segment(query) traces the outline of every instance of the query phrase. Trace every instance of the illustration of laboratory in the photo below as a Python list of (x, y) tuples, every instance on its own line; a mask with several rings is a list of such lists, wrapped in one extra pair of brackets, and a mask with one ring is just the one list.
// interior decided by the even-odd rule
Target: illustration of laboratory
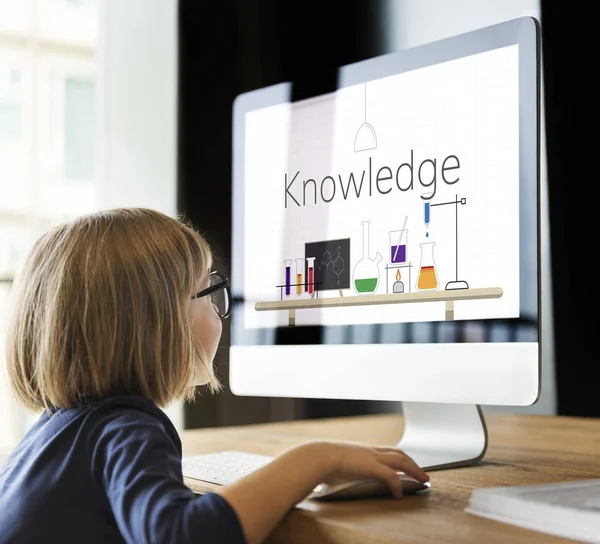
[[(401, 294), (416, 291), (430, 291), (440, 289), (440, 284), (434, 254), (436, 242), (431, 239), (429, 228), (433, 207), (453, 205), (458, 215), (458, 205), (466, 205), (466, 198), (456, 198), (451, 201), (433, 203), (425, 193), (423, 207), (424, 241), (418, 244), (420, 251), (418, 263), (409, 260), (409, 241), (408, 216), (404, 217), (400, 228), (389, 231), (387, 245), (387, 262), (380, 252), (371, 250), (371, 220), (362, 220), (362, 251), (353, 257), (350, 238), (306, 242), (304, 254), (299, 256), (291, 256), (283, 261), (284, 279), (277, 287), (281, 300), (293, 297), (318, 298), (319, 292), (337, 290), (340, 296), (349, 296), (343, 291), (352, 288), (350, 295), (372, 295), (379, 292), (387, 294)], [(459, 278), (459, 239), (456, 231), (455, 240), (455, 276), (445, 283), (445, 290), (469, 289), (467, 281)]]
[[(460, 251), (458, 221), (461, 208), (467, 204), (466, 198), (456, 195), (453, 199), (436, 201), (429, 192), (421, 196), (423, 205), (421, 217), (400, 216), (397, 229), (385, 230), (386, 239), (382, 239), (381, 229), (375, 229), (378, 234), (377, 238), (372, 237), (374, 220), (366, 217), (358, 223), (353, 237), (304, 242), (304, 255), (288, 255), (281, 264), (281, 282), (273, 286), (273, 300), (256, 304), (255, 310), (289, 310), (289, 326), (295, 324), (295, 312), (304, 308), (333, 307), (343, 310), (344, 306), (399, 304), (403, 302), (445, 302), (444, 320), (454, 319), (454, 301), (499, 298), (504, 293), (501, 287), (480, 287), (471, 289), (459, 266)], [(446, 245), (451, 239), (453, 247), (441, 253), (447, 261), (454, 256), (452, 263), (443, 263), (442, 269), (447, 277), (439, 277), (436, 252), (435, 230), (444, 228)], [(430, 227), (435, 216), (435, 228)], [(453, 227), (452, 237), (448, 228)], [(362, 235), (359, 243), (358, 230)]]

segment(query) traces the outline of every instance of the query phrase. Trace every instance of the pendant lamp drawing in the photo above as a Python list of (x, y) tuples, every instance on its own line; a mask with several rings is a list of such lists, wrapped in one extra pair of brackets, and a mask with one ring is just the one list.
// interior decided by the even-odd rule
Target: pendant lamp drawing
[(356, 135), (354, 145), (354, 151), (358, 152), (377, 148), (377, 138), (375, 130), (372, 125), (367, 122), (367, 85), (365, 82), (364, 87), (364, 123), (359, 128)]

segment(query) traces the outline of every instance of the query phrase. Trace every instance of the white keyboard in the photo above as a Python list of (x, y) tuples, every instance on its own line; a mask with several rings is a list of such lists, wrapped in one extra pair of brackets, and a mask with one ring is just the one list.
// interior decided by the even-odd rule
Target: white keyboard
[[(182, 460), (182, 469), (184, 477), (198, 480), (218, 485), (228, 485), (264, 466), (274, 459), (273, 457), (233, 450), (185, 457)], [(308, 497), (312, 499), (340, 499), (363, 498), (390, 494), (386, 484), (372, 480), (365, 480), (335, 485), (319, 484)], [(403, 481), (404, 490), (409, 493), (422, 491), (429, 488), (429, 483), (423, 484), (405, 475)]]
[(273, 457), (232, 450), (213, 453), (197, 455), (183, 458), (182, 462), (183, 476), (219, 485), (227, 485), (252, 472), (265, 465), (273, 459)]

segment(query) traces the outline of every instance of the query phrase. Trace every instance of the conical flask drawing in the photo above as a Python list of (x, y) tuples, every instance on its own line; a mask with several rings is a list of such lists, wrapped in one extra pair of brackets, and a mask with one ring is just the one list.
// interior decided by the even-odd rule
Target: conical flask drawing
[(374, 259), (370, 259), (370, 221), (363, 221), (363, 258), (355, 265), (353, 273), (353, 284), (355, 292), (360, 295), (371, 294), (376, 291), (379, 283), (380, 276), (379, 267), (379, 263), (383, 257), (378, 251)]
[(439, 282), (435, 265), (433, 252), (435, 244), (435, 242), (427, 242), (419, 244), (421, 248), (421, 259), (416, 287), (418, 291), (431, 290), (437, 290), (439, 286)]

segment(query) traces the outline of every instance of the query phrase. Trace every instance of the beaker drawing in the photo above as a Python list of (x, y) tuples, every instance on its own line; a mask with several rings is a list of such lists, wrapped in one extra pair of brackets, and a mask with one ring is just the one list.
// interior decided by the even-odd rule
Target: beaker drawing
[(291, 271), (292, 259), (286, 259), (284, 260), (285, 270), (285, 295), (289, 297), (291, 293)]
[(308, 293), (312, 295), (314, 291), (314, 269), (315, 257), (306, 257), (308, 267), (307, 274), (307, 287)]
[(397, 230), (389, 231), (390, 261), (391, 264), (405, 264), (407, 261), (407, 245), (408, 229), (399, 229)]
[(356, 265), (353, 272), (353, 283), (356, 293), (361, 295), (374, 293), (378, 286), (380, 276), (379, 271), (379, 263), (383, 257), (378, 251), (374, 259), (370, 259), (370, 221), (363, 221), (363, 257)]
[(303, 291), (303, 286), (302, 281), (304, 270), (304, 258), (296, 258), (296, 280), (297, 294), (298, 296), (302, 295)]
[(439, 283), (434, 260), (434, 250), (435, 242), (427, 242), (419, 244), (421, 249), (421, 259), (416, 287), (418, 291), (431, 290), (435, 290), (439, 288)]

